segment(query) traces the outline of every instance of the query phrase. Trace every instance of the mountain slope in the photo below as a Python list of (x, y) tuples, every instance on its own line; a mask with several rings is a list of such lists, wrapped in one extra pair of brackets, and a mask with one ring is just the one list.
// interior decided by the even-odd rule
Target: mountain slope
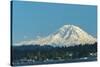
[(45, 45), (58, 46), (67, 46), (65, 47), (77, 45), (82, 44), (80, 45), (89, 44), (94, 44), (96, 42), (96, 38), (93, 37), (87, 33), (77, 26), (71, 25), (65, 25), (63, 26), (55, 32), (52, 34), (48, 35), (48, 36), (43, 38), (39, 38), (35, 40), (25, 41), (23, 41), (19, 43), (17, 43), (13, 44), (17, 46), (20, 45), (36, 45), (36, 44), (41, 46)]

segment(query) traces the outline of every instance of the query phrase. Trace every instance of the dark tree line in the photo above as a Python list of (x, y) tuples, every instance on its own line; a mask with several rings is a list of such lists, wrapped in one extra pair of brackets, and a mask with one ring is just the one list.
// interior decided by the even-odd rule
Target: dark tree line
[[(85, 57), (91, 57), (90, 53), (95, 54), (93, 53), (97, 53), (97, 43), (93, 44), (88, 44), (75, 46), (67, 47), (58, 47), (46, 46), (48, 45), (44, 46), (35, 45), (21, 46), (12, 46), (12, 52), (11, 50), (12, 54), (11, 52), (12, 57), (12, 61), (14, 61), (19, 60), (24, 58), (29, 59), (34, 59), (36, 61), (42, 61), (47, 59), (51, 59), (58, 60), (60, 58), (61, 59), (65, 59), (65, 60), (78, 58)], [(95, 56), (97, 55), (92, 55)]]

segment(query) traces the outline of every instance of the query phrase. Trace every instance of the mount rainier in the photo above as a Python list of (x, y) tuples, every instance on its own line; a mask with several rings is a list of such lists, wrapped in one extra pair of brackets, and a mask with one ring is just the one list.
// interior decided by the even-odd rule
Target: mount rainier
[(48, 45), (56, 47), (57, 46), (61, 47), (62, 46), (69, 47), (70, 46), (81, 45), (79, 44), (83, 45), (88, 44), (92, 44), (96, 43), (96, 38), (95, 38), (87, 33), (88, 32), (83, 31), (80, 27), (73, 25), (65, 25), (63, 26), (55, 32), (51, 34), (46, 37), (41, 37), (37, 39), (33, 40), (18, 42), (20, 43), (15, 43), (14, 46), (29, 45), (40, 45), (41, 46)]

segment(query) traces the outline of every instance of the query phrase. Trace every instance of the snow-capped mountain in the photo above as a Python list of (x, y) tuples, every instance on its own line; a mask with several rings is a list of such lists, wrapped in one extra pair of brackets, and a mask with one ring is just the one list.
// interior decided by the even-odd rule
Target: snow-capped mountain
[(24, 45), (36, 45), (36, 44), (41, 46), (45, 45), (58, 46), (67, 46), (65, 47), (77, 45), (82, 44), (80, 45), (90, 44), (94, 44), (96, 42), (96, 38), (95, 38), (87, 33), (77, 26), (71, 25), (65, 25), (62, 27), (52, 34), (51, 34), (46, 37), (40, 38), (34, 40), (24, 41), (17, 43), (13, 44), (17, 46)]

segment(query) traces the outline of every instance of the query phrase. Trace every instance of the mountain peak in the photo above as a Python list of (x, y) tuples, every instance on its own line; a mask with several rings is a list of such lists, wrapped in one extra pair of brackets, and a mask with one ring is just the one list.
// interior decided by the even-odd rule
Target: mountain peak
[(77, 27), (73, 25), (65, 25), (60, 28), (61, 29), (65, 29)]
[(64, 29), (71, 28), (75, 28), (73, 29), (77, 28), (81, 28), (79, 26), (73, 25), (64, 25), (60, 28)]
[(74, 27), (76, 25), (72, 25), (68, 24), (70, 25), (63, 25), (64, 29), (66, 26), (66, 28), (70, 27)]
[(44, 45), (59, 46), (64, 46), (68, 47), (69, 46), (79, 45), (82, 44), (80, 45), (90, 44), (94, 44), (96, 41), (97, 40), (86, 32), (84, 31), (79, 27), (74, 25), (66, 25), (62, 26), (62, 27), (52, 34), (48, 35), (47, 37), (41, 38), (34, 40), (28, 41), (24, 41), (16, 44), (19, 45), (19, 44), (22, 45), (30, 45), (34, 44), (32, 45), (37, 44), (43, 46)]
[(81, 29), (77, 26), (73, 25), (66, 25), (62, 26), (59, 30), (59, 31), (63, 31), (74, 30), (79, 30)]

